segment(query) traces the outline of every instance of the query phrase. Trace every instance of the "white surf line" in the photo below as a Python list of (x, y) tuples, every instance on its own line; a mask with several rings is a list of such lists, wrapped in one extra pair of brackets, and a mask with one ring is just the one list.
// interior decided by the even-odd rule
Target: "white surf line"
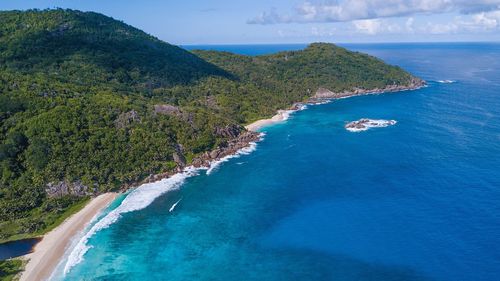
[(131, 192), (122, 202), (118, 207), (110, 212), (91, 227), (87, 233), (80, 239), (69, 255), (66, 263), (64, 267), (63, 273), (66, 274), (76, 265), (83, 261), (84, 254), (92, 247), (87, 245), (88, 240), (95, 234), (101, 230), (107, 228), (114, 223), (125, 213), (140, 210), (145, 208), (153, 202), (156, 198), (169, 191), (176, 189), (184, 182), (186, 178), (197, 175), (199, 169), (189, 167), (183, 172), (176, 174), (171, 177), (152, 183), (143, 184)]
[(437, 80), (436, 82), (444, 84), (450, 84), (455, 83), (458, 81), (454, 80)]
[(222, 159), (212, 161), (209, 168), (206, 170), (206, 174), (209, 175), (216, 171), (221, 164), (228, 161), (233, 158), (238, 158), (242, 155), (247, 155), (251, 153), (256, 150), (257, 144), (256, 142), (250, 142), (248, 146), (237, 151), (236, 153), (232, 154), (226, 156), (221, 158)]
[[(81, 238), (76, 245), (71, 251), (64, 266), (63, 274), (65, 275), (76, 265), (83, 261), (85, 253), (91, 248), (87, 243), (92, 236), (101, 230), (107, 228), (118, 220), (124, 213), (136, 211), (143, 209), (150, 205), (155, 199), (165, 193), (179, 188), (187, 178), (197, 175), (202, 170), (213, 171), (214, 167), (232, 158), (249, 154), (257, 149), (257, 142), (250, 142), (248, 146), (238, 150), (235, 154), (229, 155), (211, 163), (209, 167), (202, 167), (196, 168), (192, 166), (186, 167), (183, 172), (177, 173), (170, 177), (156, 182), (144, 184), (131, 191), (118, 207), (110, 212), (91, 227)], [(178, 202), (176, 202), (170, 209), (173, 211)]]

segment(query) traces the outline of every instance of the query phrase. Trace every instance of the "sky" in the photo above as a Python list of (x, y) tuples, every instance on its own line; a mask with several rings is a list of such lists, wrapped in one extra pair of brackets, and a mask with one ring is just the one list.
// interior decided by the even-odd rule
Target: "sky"
[(229, 0), (139, 0), (0, 0), (0, 10), (26, 9), (65, 8), (99, 12), (139, 28), (167, 42), (180, 45), (221, 44), (267, 44), (323, 42), (348, 43), (405, 42), (500, 41), (500, 0), (306, 0), (251, 0), (247, 1)]

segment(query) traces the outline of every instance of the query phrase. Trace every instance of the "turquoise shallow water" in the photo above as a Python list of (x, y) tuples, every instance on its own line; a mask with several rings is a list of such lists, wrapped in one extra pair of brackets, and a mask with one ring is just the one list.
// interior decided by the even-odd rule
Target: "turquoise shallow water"
[[(500, 280), (500, 44), (389, 44), (384, 45), (346, 45), (346, 47), (375, 55), (391, 63), (396, 64), (429, 81), (429, 87), (415, 91), (351, 98), (315, 106), (296, 113), (285, 123), (265, 128), (266, 136), (253, 153), (228, 160), (208, 175), (203, 171), (178, 182), (174, 190), (170, 181), (143, 188), (116, 202), (108, 212), (108, 222), (116, 221), (90, 237), (85, 245), (92, 247), (83, 255), (83, 260), (63, 275), (61, 267), (53, 279), (77, 280), (387, 280)], [(365, 118), (398, 120), (398, 124), (354, 134), (343, 129), (345, 122)], [(233, 51), (256, 54), (252, 46), (233, 47)], [(447, 79), (457, 81), (449, 84), (435, 82)]]

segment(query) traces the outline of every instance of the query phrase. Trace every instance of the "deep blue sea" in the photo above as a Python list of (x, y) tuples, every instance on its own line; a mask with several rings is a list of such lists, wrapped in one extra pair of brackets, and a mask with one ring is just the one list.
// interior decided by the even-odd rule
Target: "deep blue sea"
[[(500, 281), (500, 44), (397, 44), (343, 45), (349, 49), (368, 53), (403, 68), (428, 81), (429, 86), (420, 90), (342, 99), (294, 113), (287, 122), (264, 128), (265, 136), (253, 152), (230, 159), (207, 173), (203, 171), (189, 172), (177, 178), (141, 187), (116, 201), (80, 242), (54, 275), (54, 279), (77, 280), (331, 280), (341, 281), (374, 280)], [(185, 48), (209, 48), (253, 55), (300, 48), (305, 45), (243, 46), (189, 46)], [(354, 133), (344, 129), (346, 122), (361, 118), (397, 120), (397, 125)], [(439, 83), (450, 79), (454, 83)]]

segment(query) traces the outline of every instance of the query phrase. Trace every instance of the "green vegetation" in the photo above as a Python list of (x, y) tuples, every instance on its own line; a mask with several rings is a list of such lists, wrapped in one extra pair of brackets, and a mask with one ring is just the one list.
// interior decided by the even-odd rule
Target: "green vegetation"
[(17, 275), (22, 271), (24, 267), (24, 263), (22, 260), (16, 259), (10, 259), (12, 260), (8, 260), (0, 261), (0, 280), (5, 281), (17, 280)]
[[(0, 12), (0, 240), (4, 241), (37, 235), (45, 232), (82, 206), (88, 195), (117, 189), (139, 181), (152, 174), (174, 170), (178, 165), (172, 156), (180, 147), (188, 160), (227, 141), (219, 129), (232, 125), (240, 126), (273, 114), (277, 109), (289, 107), (293, 102), (302, 101), (313, 95), (319, 86), (336, 91), (355, 87), (369, 89), (391, 85), (408, 85), (413, 77), (397, 67), (387, 65), (378, 59), (329, 44), (317, 43), (302, 51), (284, 52), (267, 56), (249, 57), (223, 52), (196, 51), (192, 53), (168, 44), (114, 19), (95, 13), (67, 10), (25, 11)], [(60, 196), (49, 196), (48, 191), (55, 186)]]
[[(12, 235), (3, 239), (0, 239), (0, 243), (8, 242), (8, 241), (25, 239), (40, 236), (56, 227), (66, 219), (77, 212), (82, 209), (89, 200), (88, 196), (81, 198), (79, 197), (65, 196), (61, 198), (49, 198), (44, 201), (43, 205), (38, 208), (31, 209), (28, 216), (15, 220), (8, 220), (2, 223), (2, 233), (11, 233)], [(43, 224), (43, 228), (39, 226)]]
[(272, 115), (277, 109), (289, 107), (291, 103), (304, 100), (311, 96), (321, 87), (336, 92), (358, 88), (371, 89), (382, 88), (388, 85), (408, 85), (413, 77), (398, 67), (388, 65), (376, 58), (368, 55), (349, 51), (331, 44), (319, 43), (313, 43), (304, 50), (283, 52), (271, 55), (252, 57), (223, 52), (205, 51), (195, 51), (194, 53), (234, 75), (239, 80), (233, 81), (234, 85), (224, 85), (222, 81), (218, 83), (223, 87), (211, 86), (213, 90), (220, 91), (216, 95), (224, 110), (224, 114), (235, 117), (239, 122), (246, 123), (260, 119), (265, 115)]

